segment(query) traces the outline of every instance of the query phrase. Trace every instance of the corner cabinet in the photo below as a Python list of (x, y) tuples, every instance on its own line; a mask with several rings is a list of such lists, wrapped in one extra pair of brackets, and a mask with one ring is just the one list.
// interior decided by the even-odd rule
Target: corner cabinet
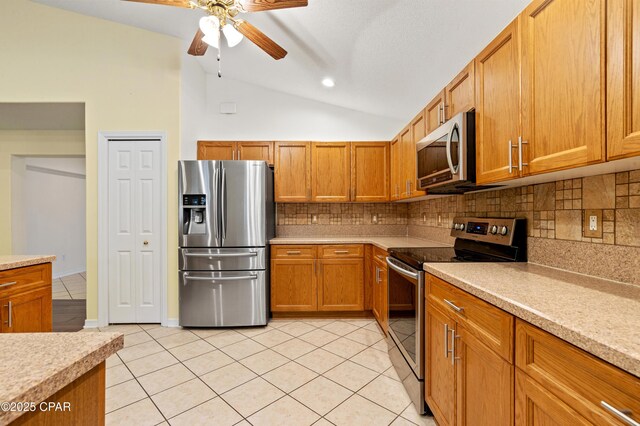
[(520, 89), (519, 75), (520, 71), (518, 20), (515, 20), (477, 56), (475, 61), (476, 95), (476, 175), (478, 184), (497, 182), (521, 176), (516, 165), (514, 173), (514, 156), (518, 154), (513, 148), (514, 142), (516, 147), (520, 131), (520, 101), (519, 97)]
[(0, 271), (0, 332), (7, 333), (48, 332), (52, 331), (52, 296), (51, 263)]
[(604, 0), (534, 0), (521, 15), (522, 55), (522, 102), (521, 109), (522, 119), (521, 148), (523, 160), (517, 165), (528, 174), (536, 174), (576, 167), (605, 161), (606, 130), (605, 121), (606, 89), (606, 6), (608, 2)]
[(607, 159), (610, 160), (640, 155), (640, 83), (640, 50), (637, 45), (640, 38), (640, 0), (620, 0), (607, 2), (607, 144)]

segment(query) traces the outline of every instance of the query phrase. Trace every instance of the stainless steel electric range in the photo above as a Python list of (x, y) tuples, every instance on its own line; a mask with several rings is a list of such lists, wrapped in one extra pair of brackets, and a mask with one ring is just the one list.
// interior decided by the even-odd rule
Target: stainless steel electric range
[(525, 219), (502, 218), (455, 217), (451, 230), (451, 236), (455, 238), (454, 247), (431, 247), (391, 248), (387, 259), (388, 269), (389, 333), (388, 340), (389, 354), (392, 362), (419, 413), (430, 414), (424, 393), (425, 363), (425, 336), (424, 332), (425, 310), (425, 285), (423, 264), (434, 262), (525, 262), (527, 257), (526, 249), (527, 229)]

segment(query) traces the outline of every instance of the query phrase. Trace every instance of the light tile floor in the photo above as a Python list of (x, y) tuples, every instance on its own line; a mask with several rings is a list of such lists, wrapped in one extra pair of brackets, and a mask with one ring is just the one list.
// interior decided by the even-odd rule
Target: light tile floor
[(340, 320), (274, 320), (267, 327), (230, 329), (194, 329), (166, 328), (155, 325), (117, 325), (106, 327), (100, 331), (119, 331), (125, 333), (125, 347), (107, 360), (106, 387), (106, 421), (107, 425), (275, 425), (436, 425), (432, 418), (418, 415), (389, 360), (386, 343), (375, 321), (366, 319)]
[(75, 274), (57, 278), (52, 281), (52, 298), (55, 300), (63, 300), (86, 299), (86, 272)]

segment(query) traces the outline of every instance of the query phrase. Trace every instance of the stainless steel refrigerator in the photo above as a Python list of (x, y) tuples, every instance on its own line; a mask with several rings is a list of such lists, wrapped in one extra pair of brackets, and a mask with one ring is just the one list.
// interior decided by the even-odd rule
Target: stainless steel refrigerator
[(268, 241), (275, 236), (275, 205), (273, 195), (273, 172), (264, 161), (179, 161), (179, 324), (185, 327), (228, 327), (266, 325), (269, 317), (269, 256)]

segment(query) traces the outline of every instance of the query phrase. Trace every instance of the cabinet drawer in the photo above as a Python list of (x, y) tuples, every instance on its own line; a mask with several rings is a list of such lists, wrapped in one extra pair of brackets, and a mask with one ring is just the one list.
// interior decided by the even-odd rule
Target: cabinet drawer
[(640, 379), (629, 374), (607, 363), (564, 341), (521, 320), (516, 321), (516, 366), (581, 415), (594, 424), (603, 424), (622, 425), (627, 423), (622, 422), (601, 405), (603, 401), (621, 411), (629, 410), (629, 417), (640, 423)]
[(373, 249), (372, 254), (374, 259), (384, 263), (386, 268), (386, 258), (388, 254), (387, 251), (380, 248), (376, 246), (373, 246)]
[(359, 258), (363, 257), (364, 253), (364, 246), (360, 244), (361, 245), (324, 245), (320, 246), (319, 253), (319, 258)]
[(288, 258), (295, 259), (293, 258), (308, 259), (316, 259), (316, 246), (312, 245), (298, 245), (294, 246), (286, 245), (273, 245), (272, 248), (272, 258)]
[(51, 268), (50, 263), (30, 266), (2, 271), (0, 271), (0, 297), (9, 297), (16, 294), (35, 289), (39, 287), (51, 285)]
[(513, 364), (513, 348), (514, 316), (463, 291), (432, 275), (427, 275), (427, 302), (438, 306), (447, 312), (470, 333), (509, 362)]

